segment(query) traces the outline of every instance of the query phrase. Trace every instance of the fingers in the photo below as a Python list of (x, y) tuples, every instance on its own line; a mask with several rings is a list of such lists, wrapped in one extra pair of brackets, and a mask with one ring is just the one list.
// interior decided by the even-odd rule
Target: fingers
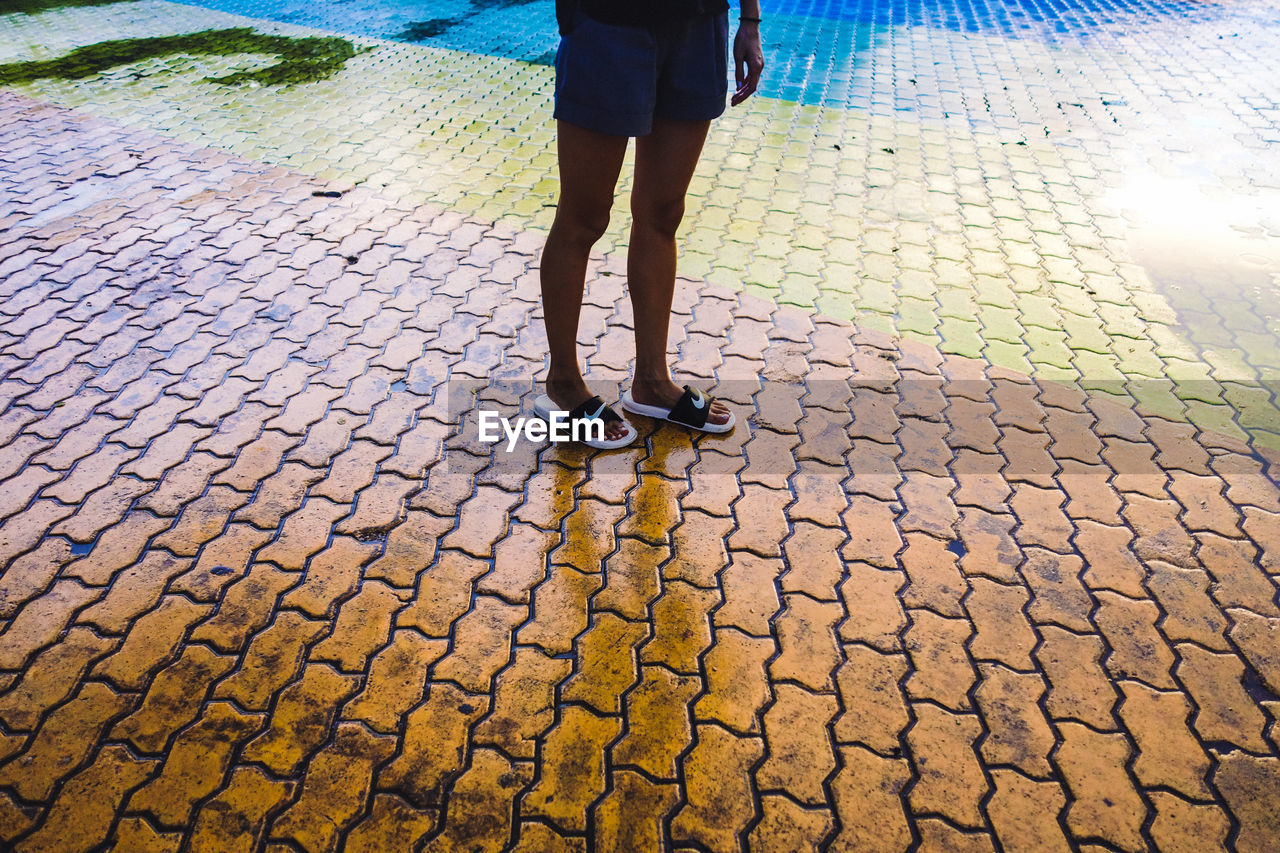
[(731, 98), (731, 106), (737, 106), (756, 92), (764, 65), (763, 53), (760, 47), (758, 35), (744, 37), (744, 32), (740, 31), (734, 45), (735, 77), (736, 89)]
[(737, 87), (731, 99), (731, 105), (736, 106), (746, 100), (757, 89), (761, 68), (747, 58), (738, 63), (736, 77)]
[(748, 63), (746, 75), (738, 74), (737, 79), (738, 86), (731, 99), (731, 105), (736, 106), (751, 96), (757, 89), (762, 68), (762, 64)]
[(731, 105), (736, 106), (742, 102), (750, 95), (751, 91), (747, 89), (748, 84), (745, 76), (740, 74), (736, 77), (737, 86), (731, 98)]

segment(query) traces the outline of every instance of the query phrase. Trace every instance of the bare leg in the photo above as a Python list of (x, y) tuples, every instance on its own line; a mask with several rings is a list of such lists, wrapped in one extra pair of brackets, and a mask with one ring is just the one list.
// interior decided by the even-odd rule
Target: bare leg
[[(631, 203), (633, 222), (628, 254), (629, 291), (635, 317), (636, 367), (631, 393), (637, 403), (669, 407), (678, 400), (683, 390), (671, 380), (667, 359), (668, 334), (676, 270), (676, 232), (683, 217), (686, 193), (699, 157), (710, 123), (677, 121), (655, 118), (651, 134), (637, 139), (635, 180)], [(727, 422), (729, 410), (717, 401), (710, 410), (709, 421), (720, 424)]]
[[(540, 274), (545, 324), (550, 354), (550, 368), (546, 386), (548, 397), (565, 410), (570, 410), (593, 396), (582, 377), (578, 361), (576, 340), (583, 296), (585, 275), (590, 250), (607, 228), (617, 180), (628, 142), (628, 137), (601, 134), (560, 120), (557, 131), (560, 184), (560, 196), (554, 221), (541, 258)], [(615, 439), (626, 433), (623, 424), (614, 423), (606, 428), (606, 438)]]

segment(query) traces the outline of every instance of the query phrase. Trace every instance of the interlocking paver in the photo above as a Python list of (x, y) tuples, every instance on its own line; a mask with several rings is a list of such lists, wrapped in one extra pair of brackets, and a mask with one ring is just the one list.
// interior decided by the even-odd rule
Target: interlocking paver
[(416, 810), (392, 794), (374, 794), (370, 813), (354, 826), (346, 838), (345, 849), (367, 853), (393, 849), (410, 849), (421, 839), (431, 832), (438, 822), (438, 814), (432, 810)]
[(197, 601), (210, 602), (217, 600), (223, 590), (247, 574), (254, 560), (254, 553), (272, 538), (268, 532), (259, 530), (249, 525), (231, 523), (224, 532), (202, 548), (191, 570), (171, 582), (169, 591), (183, 594)]
[(1124, 701), (1119, 713), (1136, 741), (1138, 752), (1134, 762), (1134, 774), (1145, 787), (1167, 786), (1193, 800), (1208, 800), (1212, 796), (1205, 782), (1209, 768), (1210, 760), (1192, 734), (1186, 722), (1191, 710), (1190, 703), (1180, 694), (1159, 692), (1132, 682), (1121, 682)]
[(803, 808), (782, 797), (766, 796), (762, 798), (762, 816), (752, 833), (748, 842), (750, 849), (765, 851), (818, 851), (820, 842), (829, 835), (834, 826), (831, 812), (824, 810)]
[(743, 849), (738, 835), (753, 817), (754, 805), (746, 794), (751, 790), (749, 768), (761, 758), (763, 748), (758, 739), (750, 738), (737, 738), (715, 724), (704, 724), (696, 728), (697, 743), (683, 761), (683, 771), (687, 793), (686, 802), (676, 813), (672, 822), (672, 835), (676, 842), (685, 839), (701, 843), (714, 849), (730, 850)]
[(1280, 654), (1277, 650), (1277, 642), (1280, 637), (1280, 618), (1268, 618), (1247, 611), (1233, 610), (1229, 613), (1235, 624), (1230, 632), (1230, 637), (1266, 687), (1274, 695), (1280, 687)]
[(1074, 540), (1087, 566), (1081, 578), (1090, 589), (1111, 589), (1133, 599), (1143, 598), (1147, 593), (1144, 582), (1147, 571), (1130, 549), (1129, 544), (1133, 537), (1132, 532), (1121, 526), (1109, 526), (1087, 520), (1080, 520)]
[(61, 643), (50, 646), (31, 657), (21, 676), (9, 685), (8, 691), (0, 700), (0, 719), (10, 731), (29, 732), (37, 729), (42, 715), (69, 697), (91, 664), (109, 652), (116, 645), (113, 641), (98, 636), (88, 628), (74, 627), (67, 632)]
[(849, 541), (842, 546), (841, 553), (846, 560), (858, 560), (887, 568), (896, 567), (895, 556), (903, 547), (903, 540), (895, 522), (895, 512), (884, 503), (869, 496), (851, 495), (845, 523), (850, 535)]
[(439, 536), (453, 526), (453, 519), (441, 518), (424, 511), (409, 511), (404, 519), (387, 534), (381, 555), (364, 568), (364, 577), (383, 579), (396, 588), (412, 587), (424, 566), (429, 566), (434, 562)]
[(1088, 593), (1080, 579), (1084, 567), (1081, 559), (1075, 555), (1067, 556), (1038, 548), (1028, 548), (1025, 553), (1025, 560), (1020, 573), (1032, 591), (1032, 600), (1028, 607), (1028, 612), (1033, 622), (1060, 626), (1086, 633), (1091, 627), (1087, 617), (1092, 607)]
[(173, 734), (199, 716), (208, 687), (231, 669), (236, 661), (226, 656), (218, 655), (200, 644), (187, 647), (180, 659), (160, 670), (150, 684), (137, 708), (112, 729), (112, 737), (127, 739), (140, 752), (152, 754), (161, 752)]
[(326, 664), (312, 664), (305, 669), (300, 679), (282, 690), (276, 700), (269, 727), (243, 747), (241, 754), (246, 760), (262, 764), (278, 776), (290, 776), (297, 772), (302, 764), (327, 738), (338, 708), (356, 689), (356, 677), (341, 674)]
[(644, 621), (650, 604), (660, 593), (659, 567), (670, 558), (670, 548), (628, 538), (619, 538), (617, 551), (605, 558), (603, 568), (604, 586), (593, 599), (594, 609), (611, 611), (629, 620)]
[(102, 591), (88, 588), (74, 580), (61, 580), (55, 582), (43, 595), (26, 603), (6, 625), (0, 639), (4, 641), (0, 649), (0, 669), (17, 670), (22, 668), (32, 653), (56, 641), (77, 613), (100, 596)]
[(135, 565), (116, 574), (110, 589), (104, 597), (79, 614), (77, 622), (91, 624), (101, 632), (110, 635), (125, 634), (132, 622), (153, 608), (159, 601), (166, 585), (173, 578), (189, 569), (190, 561), (163, 551), (154, 551), (144, 555)]
[(181, 833), (167, 833), (156, 830), (144, 817), (129, 817), (120, 820), (112, 837), (117, 846), (149, 853), (171, 853), (178, 850), (182, 840)]
[(842, 640), (864, 642), (882, 651), (900, 650), (902, 642), (900, 634), (907, 624), (905, 611), (897, 593), (907, 582), (902, 572), (883, 571), (872, 566), (858, 563), (851, 563), (846, 566), (847, 576), (841, 587), (841, 594), (845, 604), (847, 616), (840, 624), (838, 634)]
[(734, 552), (720, 577), (721, 587), (724, 597), (724, 604), (716, 610), (713, 619), (716, 626), (732, 626), (756, 636), (769, 634), (769, 623), (782, 607), (773, 583), (783, 568), (781, 559), (771, 559), (744, 552)]
[(515, 652), (513, 664), (497, 676), (492, 713), (476, 726), (474, 733), (477, 742), (497, 744), (507, 754), (526, 759), (533, 757), (538, 740), (554, 722), (555, 688), (569, 673), (571, 666), (568, 661), (550, 657), (538, 649), (520, 648)]
[(1226, 800), (1241, 825), (1234, 842), (1238, 850), (1261, 851), (1274, 842), (1277, 829), (1277, 815), (1264, 805), (1273, 800), (1280, 785), (1280, 770), (1274, 758), (1252, 756), (1240, 753), (1233, 753), (1222, 758), (1214, 774), (1214, 784)]
[(422, 697), (424, 686), (422, 669), (441, 657), (447, 650), (445, 641), (430, 640), (411, 630), (400, 630), (393, 633), (390, 643), (371, 660), (367, 678), (360, 691), (343, 709), (342, 718), (362, 721), (376, 732), (391, 733), (397, 729), (401, 719)]
[(1079, 836), (1099, 838), (1124, 850), (1146, 849), (1140, 831), (1148, 809), (1125, 772), (1125, 759), (1130, 751), (1122, 736), (1095, 732), (1077, 723), (1062, 723), (1059, 728), (1063, 741), (1056, 752), (1055, 759), (1074, 798), (1066, 813), (1067, 826)]
[[(527, 617), (527, 608), (520, 605), (511, 605), (494, 596), (477, 596), (472, 609), (457, 622), (453, 630), (454, 650), (435, 664), (434, 678), (455, 681), (471, 693), (492, 693), (494, 676), (507, 665), (510, 654), (511, 634)], [(324, 650), (318, 646), (317, 654)]]
[(769, 750), (766, 758), (755, 774), (755, 784), (763, 790), (782, 789), (807, 805), (820, 806), (826, 803), (823, 782), (837, 768), (826, 726), (837, 713), (837, 704), (834, 696), (816, 694), (789, 684), (779, 684), (775, 689), (775, 700), (763, 717), (765, 740)]
[(1215, 653), (1189, 643), (1176, 646), (1179, 661), (1175, 674), (1198, 709), (1192, 725), (1204, 742), (1223, 742), (1260, 751), (1267, 750), (1263, 735), (1267, 719), (1262, 711), (1249, 700), (1242, 683), (1245, 672), (1244, 663), (1235, 655)]
[(65, 539), (49, 537), (34, 549), (18, 557), (10, 559), (5, 573), (4, 584), (0, 589), (0, 616), (10, 619), (24, 603), (48, 589), (61, 568), (73, 559), (70, 542)]
[(969, 644), (969, 652), (976, 660), (993, 660), (1019, 670), (1030, 668), (1032, 651), (1038, 640), (1023, 611), (1030, 594), (1024, 587), (999, 584), (988, 579), (975, 577), (969, 580), (970, 592), (964, 602), (965, 610), (974, 628), (974, 635)]
[[(272, 837), (291, 838), (310, 849), (323, 850), (336, 850), (341, 831), (353, 824), (372, 785), (375, 766), (390, 756), (395, 747), (392, 739), (375, 735), (355, 723), (343, 723), (338, 726), (331, 743), (309, 763), (302, 785), (300, 797), (273, 822), (270, 831)], [(322, 813), (325, 819), (316, 819)]]
[(204, 617), (210, 609), (207, 605), (197, 604), (182, 596), (164, 596), (154, 609), (132, 623), (118, 649), (94, 667), (93, 674), (101, 677), (124, 689), (138, 689), (154, 666), (176, 655), (189, 628)]
[(907, 612), (912, 624), (903, 635), (904, 645), (914, 670), (905, 683), (906, 693), (913, 699), (929, 699), (953, 710), (968, 710), (971, 706), (968, 693), (976, 679), (974, 667), (965, 649), (971, 634), (970, 624), (963, 620), (945, 618), (929, 611), (915, 610)]
[(130, 795), (127, 806), (130, 810), (147, 812), (163, 826), (182, 826), (190, 819), (200, 800), (219, 789), (223, 776), (232, 766), (233, 751), (251, 737), (263, 724), (262, 714), (244, 714), (228, 702), (211, 703), (205, 714), (179, 734), (167, 753), (158, 775)]
[(830, 691), (834, 685), (832, 674), (842, 662), (835, 629), (842, 616), (838, 603), (816, 602), (804, 595), (784, 595), (784, 608), (774, 622), (780, 652), (770, 666), (770, 674), (773, 679), (795, 681), (813, 690)]
[(966, 714), (954, 714), (932, 704), (916, 703), (911, 706), (916, 720), (905, 736), (915, 758), (916, 780), (908, 795), (908, 801), (914, 810), (943, 815), (960, 826), (979, 828), (984, 823), (979, 804), (987, 792), (987, 784), (975, 751), (975, 743), (980, 733), (980, 725), (976, 717)]
[(228, 487), (212, 486), (202, 495), (186, 504), (173, 526), (158, 536), (153, 543), (155, 547), (164, 548), (182, 556), (195, 556), (205, 544), (216, 538), (226, 527), (234, 512), (247, 502), (247, 496)]
[(901, 793), (910, 780), (910, 772), (903, 759), (882, 757), (856, 746), (842, 747), (839, 752), (841, 768), (831, 784), (836, 814), (841, 824), (841, 829), (832, 842), (831, 849), (842, 851), (876, 851), (887, 845), (897, 848), (905, 847), (911, 843), (911, 829), (904, 811)]
[(527, 786), (533, 771), (527, 764), (516, 764), (490, 749), (478, 749), (469, 770), (456, 782), (452, 803), (457, 817), (454, 823), (446, 827), (445, 832), (433, 839), (425, 849), (437, 853), (458, 849), (463, 845), (486, 852), (502, 850), (509, 837), (511, 825), (515, 819), (511, 796)]
[(604, 756), (605, 750), (619, 735), (622, 726), (617, 718), (601, 717), (583, 707), (566, 707), (557, 725), (547, 733), (542, 749), (547, 772), (530, 790), (522, 802), (522, 811), (528, 814), (544, 816), (561, 829), (580, 832), (586, 830), (586, 812), (591, 803), (604, 792), (606, 787)]
[(1054, 719), (1078, 719), (1099, 730), (1114, 731), (1115, 725), (1112, 713), (1118, 696), (1114, 686), (1102, 668), (1101, 659), (1105, 647), (1099, 636), (1077, 634), (1052, 626), (1041, 628), (1042, 642), (1034, 655), (1047, 677), (1049, 688), (1046, 708)]
[[(585, 839), (578, 837), (566, 837), (557, 833), (545, 824), (529, 822), (519, 824), (520, 840), (512, 850), (522, 853), (534, 853), (534, 851), (546, 851), (546, 853), (582, 853), (587, 849)], [(609, 839), (603, 838), (601, 844), (609, 843)]]
[(902, 591), (903, 602), (910, 607), (927, 608), (943, 616), (953, 617), (962, 616), (961, 600), (966, 592), (966, 582), (959, 569), (957, 553), (940, 540), (920, 534), (909, 534), (905, 537), (907, 546), (901, 557), (902, 566), (909, 580), (909, 585)]
[(447, 637), (451, 625), (469, 609), (472, 583), (487, 571), (488, 565), (459, 551), (442, 551), (434, 564), (417, 575), (418, 593), (407, 607), (398, 613), (396, 627), (413, 627), (430, 637)]
[(301, 570), (313, 556), (320, 552), (329, 531), (337, 519), (347, 514), (348, 507), (320, 498), (309, 501), (287, 516), (281, 525), (280, 533), (256, 554), (257, 559), (272, 562), (286, 570)]
[(587, 600), (601, 587), (600, 575), (584, 573), (568, 566), (551, 566), (548, 578), (533, 591), (533, 618), (517, 632), (518, 642), (535, 644), (556, 655), (570, 652), (576, 639), (588, 626)]
[(23, 850), (89, 849), (106, 840), (116, 813), (127, 791), (142, 781), (152, 770), (155, 760), (138, 760), (123, 746), (107, 746), (101, 750), (92, 765), (68, 780), (51, 806), (43, 826), (23, 842)]
[(804, 522), (795, 524), (790, 535), (783, 543), (783, 552), (790, 569), (780, 579), (782, 591), (787, 592), (801, 592), (816, 600), (834, 600), (842, 573), (842, 562), (839, 556), (840, 548), (846, 537), (844, 530)]
[(976, 692), (977, 703), (989, 732), (981, 747), (982, 757), (992, 764), (1011, 765), (1032, 776), (1043, 778), (1051, 774), (1047, 758), (1053, 747), (1054, 736), (1038, 704), (1045, 691), (1045, 685), (1039, 674), (1017, 672), (998, 665), (980, 666), (982, 682)]
[(1105, 591), (1097, 594), (1099, 605), (1095, 618), (1101, 633), (1112, 651), (1105, 662), (1108, 670), (1115, 679), (1134, 678), (1161, 689), (1172, 689), (1174, 685), (1171, 674), (1175, 661), (1173, 652), (1157, 629), (1160, 613), (1155, 604), (1149, 601), (1134, 601)]
[(1179, 853), (1195, 850), (1225, 850), (1229, 826), (1226, 816), (1220, 808), (1214, 805), (1205, 805), (1189, 803), (1176, 795), (1160, 791), (1149, 793), (1156, 814), (1150, 829), (1152, 839), (1159, 849)]
[(697, 674), (699, 657), (712, 643), (710, 614), (721, 601), (716, 590), (706, 590), (678, 581), (669, 581), (664, 584), (663, 596), (653, 605), (652, 614), (653, 635), (641, 650), (641, 661), (661, 663), (681, 674)]
[[(165, 473), (158, 485), (137, 503), (138, 508), (148, 509), (160, 516), (173, 517), (181, 515), (185, 506), (205, 493), (211, 478), (229, 466), (230, 461), (207, 453), (197, 451), (184, 461)], [(223, 499), (228, 499), (224, 492)]]
[(267, 627), (253, 637), (244, 653), (240, 667), (218, 683), (214, 690), (214, 697), (231, 699), (247, 710), (265, 710), (274, 691), (292, 681), (300, 665), (305, 648), (326, 630), (323, 623), (308, 619), (295, 611), (284, 611)]
[(331, 616), (342, 601), (355, 592), (361, 577), (361, 568), (377, 554), (378, 548), (347, 537), (334, 537), (328, 548), (311, 558), (299, 584), (288, 592), (281, 601), (282, 606), (299, 610), (314, 618)]
[(678, 791), (675, 785), (653, 783), (639, 774), (625, 770), (618, 770), (612, 775), (613, 788), (595, 808), (595, 818), (600, 848), (605, 851), (622, 851), (642, 849), (657, 849), (661, 846), (663, 834), (662, 821), (678, 802)]
[(991, 773), (994, 789), (987, 807), (994, 830), (1009, 850), (1017, 851), (1066, 851), (1071, 849), (1059, 819), (1066, 806), (1066, 796), (1060, 783), (1053, 781), (1035, 781), (1016, 771), (1004, 769), (993, 769)]
[(654, 778), (671, 780), (676, 778), (677, 757), (691, 744), (692, 736), (688, 707), (699, 687), (696, 677), (675, 675), (663, 667), (644, 667), (640, 684), (627, 695), (625, 714), (627, 731), (610, 752), (614, 766), (629, 765), (638, 767)]
[(438, 807), (443, 799), (445, 783), (458, 774), (469, 751), (467, 729), (487, 712), (487, 698), (466, 694), (450, 683), (431, 684), (423, 702), (409, 714), (405, 721), (401, 753), (378, 773), (377, 788), (396, 791), (417, 808)]
[(341, 604), (332, 623), (331, 633), (310, 650), (311, 659), (330, 661), (343, 672), (356, 673), (364, 671), (372, 654), (387, 643), (397, 614), (405, 603), (401, 594), (380, 581), (370, 581), (362, 585), (358, 593)]
[(1212, 581), (1203, 570), (1185, 570), (1156, 561), (1147, 561), (1149, 577), (1146, 582), (1157, 602), (1161, 605), (1165, 615), (1160, 625), (1162, 633), (1172, 641), (1189, 640), (1207, 648), (1219, 651), (1227, 649), (1224, 635), (1228, 625), (1226, 617), (1215, 605), (1207, 593)]

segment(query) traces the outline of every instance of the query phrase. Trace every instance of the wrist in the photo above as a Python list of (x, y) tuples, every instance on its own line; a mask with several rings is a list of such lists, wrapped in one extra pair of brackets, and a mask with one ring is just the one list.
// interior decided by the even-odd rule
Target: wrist
[(758, 26), (761, 22), (761, 18), (757, 16), (740, 16), (739, 21), (740, 25), (746, 25), (748, 24)]

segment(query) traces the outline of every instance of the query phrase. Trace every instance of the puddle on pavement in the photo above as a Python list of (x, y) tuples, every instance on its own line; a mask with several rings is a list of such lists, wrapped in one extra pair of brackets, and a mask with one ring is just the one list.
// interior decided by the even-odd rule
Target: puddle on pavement
[[(1280, 195), (1224, 197), (1207, 193), (1190, 181), (1162, 181), (1146, 177), (1111, 193), (1110, 200), (1123, 210), (1129, 225), (1129, 248), (1135, 260), (1144, 267), (1158, 291), (1166, 297), (1179, 316), (1190, 338), (1210, 355), (1228, 357), (1235, 350), (1259, 372), (1280, 374), (1280, 205)], [(1254, 334), (1267, 336), (1267, 347), (1257, 347), (1258, 342), (1241, 337)]]
[(1131, 257), (1144, 269), (1157, 292), (1165, 298), (1177, 316), (1178, 330), (1204, 364), (1211, 366), (1213, 379), (1230, 381), (1222, 396), (1240, 411), (1239, 424), (1267, 445), (1280, 445), (1280, 416), (1274, 392), (1280, 379), (1280, 192), (1268, 191), (1234, 194), (1221, 185), (1209, 187), (1189, 179), (1165, 179), (1143, 175), (1110, 192), (1107, 200), (1123, 213), (1128, 224), (1128, 244)]

